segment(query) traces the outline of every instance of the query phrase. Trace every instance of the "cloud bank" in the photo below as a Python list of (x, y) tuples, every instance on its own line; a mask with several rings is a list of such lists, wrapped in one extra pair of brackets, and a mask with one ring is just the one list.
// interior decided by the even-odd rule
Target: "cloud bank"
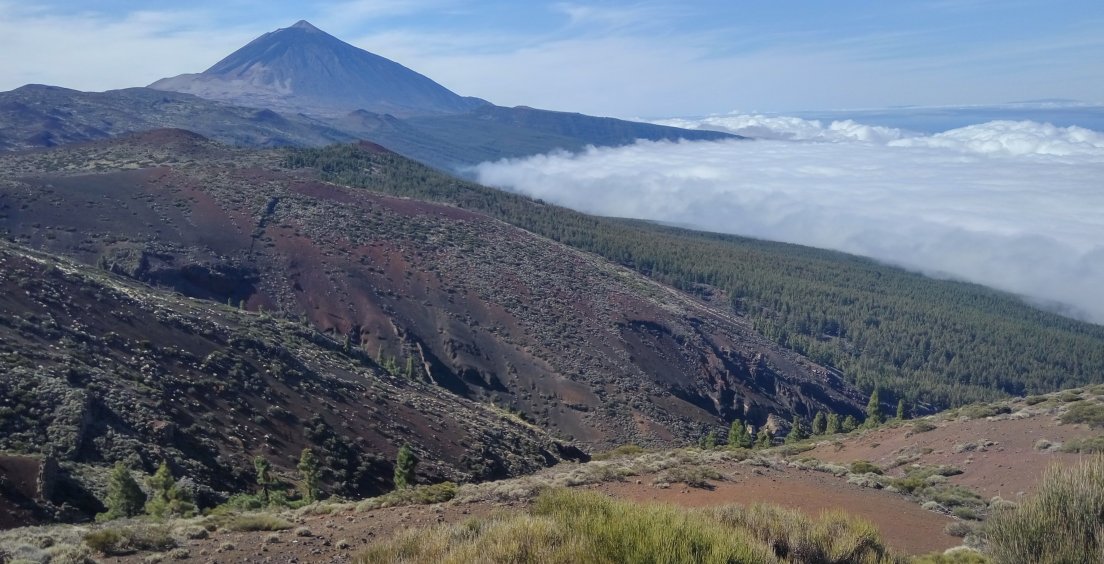
[(1104, 138), (1104, 134), (1079, 127), (1062, 128), (1031, 122), (991, 122), (928, 135), (843, 121), (826, 124), (797, 118), (732, 115), (675, 124), (758, 135), (759, 140), (714, 142), (641, 142), (622, 148), (592, 148), (577, 154), (560, 153), (482, 164), (475, 168), (479, 181), (592, 213), (679, 223), (707, 230), (802, 244), (859, 254), (929, 273), (977, 282), (1042, 301), (1073, 305), (1085, 318), (1104, 323)]

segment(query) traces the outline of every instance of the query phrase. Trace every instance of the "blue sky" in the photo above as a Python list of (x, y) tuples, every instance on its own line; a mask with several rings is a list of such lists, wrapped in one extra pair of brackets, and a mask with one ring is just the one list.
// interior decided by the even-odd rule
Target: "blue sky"
[(684, 2), (664, 1), (549, 2), (421, 0), (302, 2), (234, 0), (182, 2), (119, 0), (96, 2), (0, 2), (0, 90), (34, 82), (92, 90), (144, 85), (164, 76), (201, 71), (255, 36), (303, 18), (353, 44), (405, 64), (456, 91), (506, 105), (526, 105), (623, 117), (697, 115), (734, 111), (780, 111), (920, 105), (990, 104), (1039, 98), (1065, 98), (1104, 103), (1104, 2), (988, 0), (749, 2), (721, 1)]

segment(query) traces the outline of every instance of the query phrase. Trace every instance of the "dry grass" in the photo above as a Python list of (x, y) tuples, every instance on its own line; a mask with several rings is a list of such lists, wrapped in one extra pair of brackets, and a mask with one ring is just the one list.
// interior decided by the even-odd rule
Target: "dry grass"
[(357, 562), (418, 562), (615, 563), (625, 562), (780, 563), (905, 562), (902, 558), (888, 551), (873, 525), (835, 512), (814, 520), (792, 511), (766, 506), (739, 507), (733, 506), (708, 510), (690, 510), (664, 505), (637, 504), (612, 500), (596, 493), (554, 489), (541, 495), (528, 514), (500, 515), (459, 524), (408, 532), (375, 545), (359, 556)]
[(997, 563), (1044, 562), (1078, 564), (1098, 563), (1104, 561), (1104, 526), (1100, 523), (1104, 512), (1104, 455), (1097, 455), (1073, 468), (1053, 466), (1046, 472), (1036, 494), (1015, 507), (999, 510), (990, 518), (987, 529), (991, 555)]

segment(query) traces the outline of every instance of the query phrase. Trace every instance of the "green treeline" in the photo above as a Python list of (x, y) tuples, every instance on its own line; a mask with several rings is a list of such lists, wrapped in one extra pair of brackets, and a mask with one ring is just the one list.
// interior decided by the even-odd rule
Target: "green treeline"
[(1104, 376), (1104, 328), (1030, 307), (1014, 296), (972, 284), (932, 279), (860, 257), (794, 245), (660, 226), (648, 222), (594, 217), (521, 196), (459, 180), (394, 154), (372, 153), (348, 145), (290, 151), (285, 163), (289, 168), (314, 167), (326, 180), (390, 194), (444, 203), (477, 210), (543, 236), (604, 257), (689, 293), (707, 293), (719, 288), (733, 309), (747, 316), (763, 335), (820, 363), (837, 368), (867, 393), (880, 386), (886, 403), (904, 399), (912, 405), (942, 408), (1014, 394), (1040, 393), (1097, 382)]

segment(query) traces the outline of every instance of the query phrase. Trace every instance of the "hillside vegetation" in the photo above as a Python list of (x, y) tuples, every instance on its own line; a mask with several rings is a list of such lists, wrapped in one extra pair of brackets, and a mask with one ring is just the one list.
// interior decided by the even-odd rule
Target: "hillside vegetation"
[(1007, 394), (1039, 393), (1098, 381), (1104, 370), (1104, 328), (1033, 308), (1015, 296), (971, 284), (938, 280), (850, 255), (805, 247), (664, 227), (644, 222), (594, 217), (521, 196), (457, 180), (390, 153), (348, 146), (293, 151), (284, 163), (291, 168), (312, 167), (332, 182), (482, 211), (535, 233), (602, 256), (681, 289), (715, 300), (725, 300), (736, 310), (747, 315), (762, 334), (819, 362), (839, 369), (866, 391), (878, 386), (888, 391), (883, 400), (904, 399), (938, 408), (995, 398)]

